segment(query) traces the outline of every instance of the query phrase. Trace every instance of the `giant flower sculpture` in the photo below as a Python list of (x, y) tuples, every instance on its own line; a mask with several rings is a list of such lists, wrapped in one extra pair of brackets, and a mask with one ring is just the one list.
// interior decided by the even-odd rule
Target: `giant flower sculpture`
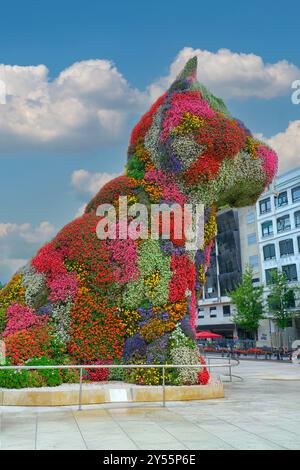
[[(17, 273), (0, 293), (0, 332), (5, 341), (9, 360), (14, 364), (24, 363), (30, 359), (46, 356), (53, 360), (86, 363), (124, 361), (128, 363), (154, 363), (201, 364), (195, 341), (195, 326), (196, 304), (203, 287), (216, 232), (216, 214), (218, 207), (226, 205), (235, 207), (253, 204), (277, 172), (277, 156), (269, 147), (255, 139), (250, 132), (239, 120), (232, 117), (222, 101), (211, 94), (196, 78), (197, 60), (192, 58), (167, 92), (161, 96), (135, 127), (131, 136), (125, 174), (106, 184), (87, 206), (84, 215), (63, 228), (53, 240), (41, 249), (28, 265)], [(172, 224), (169, 238), (159, 229), (158, 237), (131, 237), (99, 239), (96, 232), (99, 219), (97, 210), (100, 204), (110, 204), (118, 210), (119, 196), (126, 196), (129, 206), (140, 202), (149, 208), (152, 203), (201, 204), (205, 205), (203, 244), (193, 251), (187, 250), (185, 236), (175, 237)], [(169, 372), (168, 383), (205, 383), (208, 379), (207, 370), (181, 369)], [(130, 370), (126, 379), (145, 384), (160, 383), (160, 370), (146, 369)], [(120, 231), (121, 220), (116, 220), (116, 232)]]

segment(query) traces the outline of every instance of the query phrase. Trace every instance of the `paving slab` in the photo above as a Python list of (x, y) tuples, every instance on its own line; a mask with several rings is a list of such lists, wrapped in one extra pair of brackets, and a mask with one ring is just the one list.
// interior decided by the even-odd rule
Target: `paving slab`
[(300, 367), (287, 363), (244, 361), (234, 372), (244, 380), (225, 384), (225, 398), (214, 400), (186, 402), (170, 402), (165, 409), (159, 404), (126, 405), (122, 404), (87, 406), (80, 412), (74, 407), (50, 408), (0, 407), (0, 449), (43, 449), (58, 450), (62, 449), (147, 450), (201, 450), (205, 449), (216, 450), (245, 449), (273, 450), (300, 449)]

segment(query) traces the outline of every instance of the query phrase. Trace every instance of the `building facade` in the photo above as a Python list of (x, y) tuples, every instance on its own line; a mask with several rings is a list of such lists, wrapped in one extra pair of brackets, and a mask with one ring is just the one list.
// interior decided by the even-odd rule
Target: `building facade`
[(290, 282), (298, 282), (300, 278), (300, 173), (300, 167), (298, 169), (288, 172), (278, 177), (273, 186), (270, 186), (258, 201), (256, 206), (257, 216), (259, 250), (262, 267), (262, 282), (266, 285), (270, 284), (272, 277), (272, 272), (278, 268), (286, 274), (287, 278)]
[[(265, 291), (266, 299), (269, 291), (268, 287), (272, 281), (272, 273), (277, 270), (285, 273), (288, 281), (291, 285), (295, 285), (299, 284), (300, 278), (300, 167), (283, 174), (279, 176), (260, 198), (256, 205), (258, 238), (258, 242), (262, 274), (262, 283), (266, 286)], [(290, 342), (294, 339), (300, 338), (300, 322), (298, 318), (294, 318), (293, 322), (287, 332)], [(270, 317), (269, 322), (269, 331), (275, 334), (276, 328)], [(265, 328), (265, 335), (268, 336), (267, 333), (268, 328)]]
[(221, 211), (217, 215), (218, 233), (211, 255), (211, 263), (206, 276), (207, 279), (202, 298), (198, 306), (198, 316), (196, 324), (199, 329), (204, 330), (208, 329), (227, 338), (234, 338), (237, 334), (236, 329), (232, 319), (233, 309), (228, 293), (238, 285), (242, 277), (242, 270), (241, 249), (238, 211), (233, 209)]
[[(228, 294), (240, 281), (247, 266), (251, 266), (253, 270), (253, 283), (258, 285), (262, 283), (265, 287), (265, 299), (268, 294), (268, 286), (271, 281), (274, 270), (279, 269), (285, 273), (290, 284), (299, 283), (300, 279), (300, 167), (296, 169), (280, 175), (258, 200), (255, 206), (221, 211), (218, 215), (218, 234), (211, 259), (211, 265), (207, 274), (207, 282), (203, 296), (198, 307), (197, 328), (203, 330), (208, 329), (214, 332), (221, 334), (226, 338), (243, 338), (245, 333), (235, 327), (233, 319), (234, 307), (231, 303)], [(258, 332), (258, 346), (270, 346), (276, 331), (276, 327), (271, 317), (261, 322)], [(300, 338), (300, 320), (296, 319), (289, 333), (291, 338)]]

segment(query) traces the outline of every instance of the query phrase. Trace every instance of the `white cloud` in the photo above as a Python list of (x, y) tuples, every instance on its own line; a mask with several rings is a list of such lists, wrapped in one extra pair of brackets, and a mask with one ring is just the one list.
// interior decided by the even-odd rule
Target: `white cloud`
[(159, 79), (149, 87), (149, 93), (153, 99), (160, 95), (173, 81), (188, 59), (196, 55), (198, 58), (198, 80), (205, 85), (218, 95), (224, 98), (240, 98), (255, 97), (268, 99), (290, 93), (292, 81), (300, 77), (300, 71), (298, 67), (291, 63), (285, 60), (281, 60), (275, 63), (270, 64), (263, 61), (262, 57), (254, 54), (238, 53), (233, 52), (227, 49), (220, 49), (216, 53), (205, 50), (186, 47), (181, 50), (172, 64), (168, 75)]
[(218, 95), (225, 98), (242, 98), (249, 97), (270, 98), (290, 93), (292, 82), (300, 77), (299, 68), (285, 60), (270, 64), (264, 62), (260, 56), (254, 54), (236, 53), (226, 49), (213, 52), (185, 47), (179, 53), (171, 65), (168, 75), (155, 81), (144, 91), (133, 88), (116, 68), (111, 61), (99, 59), (77, 62), (66, 68), (53, 81), (49, 77), (49, 71), (45, 65), (31, 66), (15, 66), (0, 64), (0, 79), (5, 82), (7, 92), (6, 105), (1, 105), (0, 122), (0, 152), (32, 150), (45, 151), (68, 152), (93, 149), (119, 142), (124, 138), (128, 138), (128, 118), (142, 113), (152, 101), (167, 88), (190, 57), (197, 55), (199, 63), (199, 80), (210, 88)]
[(111, 180), (119, 175), (115, 173), (91, 173), (84, 169), (80, 169), (73, 172), (71, 176), (71, 183), (73, 188), (78, 194), (83, 195), (95, 195), (101, 188), (104, 185)]
[[(92, 173), (83, 169), (73, 171), (71, 178), (71, 184), (73, 188), (80, 197), (81, 198), (85, 199), (89, 196), (94, 196), (106, 183), (119, 176), (117, 173)], [(75, 215), (76, 218), (82, 216), (85, 210), (87, 201), (79, 207)]]
[(52, 238), (56, 231), (54, 226), (45, 220), (35, 227), (28, 223), (21, 224), (11, 223), (0, 223), (0, 281), (8, 280), (13, 273), (27, 262), (41, 245)]
[(264, 141), (272, 147), (277, 153), (279, 157), (279, 171), (283, 172), (299, 166), (300, 164), (300, 120), (296, 120), (290, 122), (287, 128), (283, 131), (278, 133), (270, 138), (267, 138), (262, 135), (258, 135), (259, 138)]
[(80, 206), (75, 214), (75, 218), (81, 217), (84, 213), (86, 208), (86, 204), (84, 204)]
[(26, 264), (28, 260), (20, 258), (21, 259), (16, 259), (10, 258), (6, 259), (4, 258), (5, 259), (0, 259), (0, 280), (1, 284), (6, 283), (12, 275), (18, 271), (21, 268), (26, 265)]
[(132, 88), (109, 60), (88, 60), (75, 63), (61, 72), (58, 77), (51, 81), (49, 77), (49, 71), (45, 65), (23, 67), (0, 64), (0, 79), (5, 82), (7, 94), (5, 105), (1, 105), (0, 124), (0, 151), (32, 149), (74, 151), (81, 148), (88, 149), (114, 142), (121, 137), (129, 116), (138, 113), (144, 108), (148, 98), (146, 94)]
[(41, 243), (45, 242), (48, 239), (56, 232), (54, 226), (47, 221), (45, 221), (40, 223), (37, 227), (33, 227), (28, 223), (21, 224), (9, 223), (0, 223), (0, 240), (2, 240), (13, 235), (17, 235), (28, 243), (30, 244)]

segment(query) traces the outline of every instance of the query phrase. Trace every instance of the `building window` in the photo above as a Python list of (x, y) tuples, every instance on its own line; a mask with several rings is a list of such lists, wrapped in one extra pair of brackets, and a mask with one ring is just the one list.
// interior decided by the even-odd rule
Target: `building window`
[(296, 264), (292, 264), (290, 265), (282, 266), (282, 270), (284, 274), (285, 273), (288, 283), (289, 282), (297, 281), (298, 280)]
[(276, 259), (276, 257), (275, 244), (268, 244), (263, 247), (264, 260), (266, 261), (269, 260)]
[(231, 309), (230, 305), (224, 305), (223, 308), (223, 316), (225, 317), (229, 317), (231, 314)]
[(294, 247), (292, 238), (287, 240), (284, 240), (279, 242), (280, 254), (281, 258), (283, 256), (293, 255), (294, 253)]
[(269, 198), (267, 198), (259, 202), (260, 212), (261, 215), (267, 213), (271, 211), (271, 199)]
[(263, 223), (262, 224), (262, 236), (264, 237), (268, 236), (273, 235), (273, 222), (271, 221), (267, 221)]
[(295, 227), (300, 227), (300, 211), (296, 211), (298, 212), (295, 212), (294, 216), (295, 222)]
[(216, 307), (210, 307), (210, 318), (216, 318), (217, 316), (217, 311)]
[(280, 193), (279, 194), (276, 198), (275, 196), (275, 203), (276, 207), (281, 207), (287, 204), (288, 204), (288, 200), (287, 191), (284, 191)]
[(256, 233), (251, 233), (253, 234), (249, 234), (247, 237), (248, 241), (248, 245), (253, 245), (257, 244), (257, 240)]
[(248, 214), (247, 212), (246, 219), (247, 224), (251, 224), (255, 222), (255, 213), (253, 212), (249, 212)]
[(298, 186), (292, 189), (292, 198), (293, 202), (296, 202), (300, 200), (300, 186)]
[(287, 230), (291, 229), (291, 227), (290, 216), (287, 214), (277, 219), (277, 229), (278, 233), (283, 232)]
[(258, 255), (251, 255), (253, 256), (249, 256), (249, 264), (252, 268), (257, 267), (259, 263), (258, 259)]
[(273, 284), (274, 283), (274, 279), (273, 277), (275, 273), (276, 275), (277, 270), (276, 268), (273, 268), (265, 270), (266, 284), (269, 285)]
[(204, 319), (204, 308), (198, 308), (198, 319)]
[(300, 236), (297, 237), (298, 248), (298, 252), (300, 252)]

